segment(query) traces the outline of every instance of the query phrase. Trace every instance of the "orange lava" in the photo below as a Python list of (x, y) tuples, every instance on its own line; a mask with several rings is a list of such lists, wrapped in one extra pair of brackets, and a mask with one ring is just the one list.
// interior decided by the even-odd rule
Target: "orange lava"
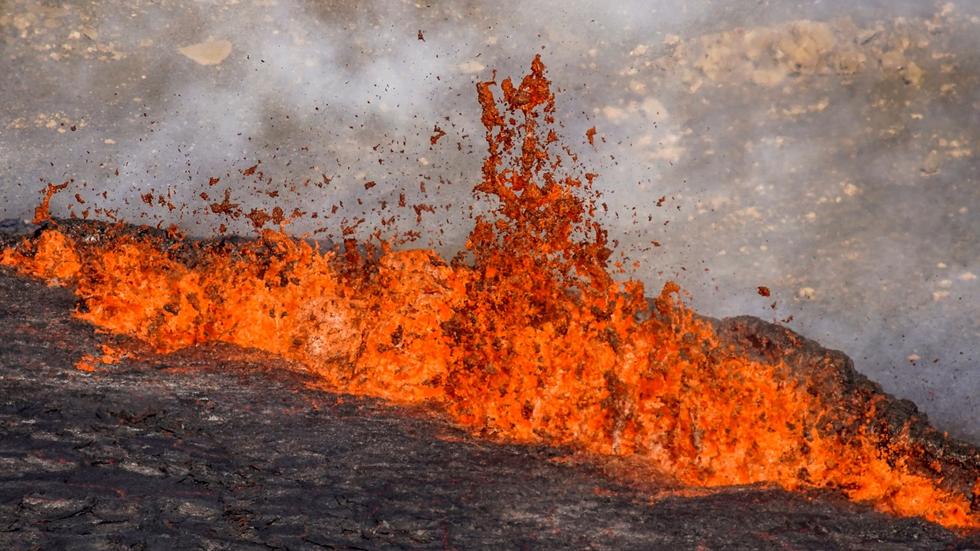
[(53, 196), (58, 192), (66, 188), (70, 184), (67, 182), (60, 184), (47, 184), (41, 204), (35, 209), (35, 214), (32, 222), (35, 224), (39, 224), (50, 219), (50, 202)]
[(103, 343), (100, 347), (101, 354), (97, 356), (88, 354), (83, 355), (75, 364), (75, 368), (81, 371), (88, 372), (95, 372), (98, 366), (108, 366), (117, 363), (130, 355), (127, 352), (117, 349)]
[(800, 388), (784, 365), (763, 363), (731, 354), (709, 326), (681, 303), (678, 286), (669, 282), (651, 305), (640, 282), (615, 282), (609, 273), (606, 233), (594, 219), (593, 174), (576, 175), (575, 160), (560, 145), (553, 129), (554, 99), (539, 58), (519, 84), (486, 82), (477, 85), (488, 151), (477, 192), (493, 201), (494, 211), (476, 221), (465, 252), (449, 263), (430, 250), (385, 250), (377, 261), (349, 260), (278, 232), (264, 230), (257, 241), (238, 246), (219, 244), (168, 246), (161, 240), (122, 233), (93, 244), (77, 243), (56, 227), (3, 252), (0, 263), (56, 284), (72, 284), (82, 305), (76, 316), (112, 332), (142, 339), (162, 353), (213, 340), (257, 348), (303, 363), (330, 389), (385, 398), (397, 403), (437, 403), (461, 426), (480, 436), (508, 441), (570, 446), (589, 453), (638, 459), (685, 484), (703, 487), (771, 482), (788, 489), (833, 488), (892, 514), (923, 517), (948, 527), (980, 528), (980, 514), (970, 511), (970, 496), (942, 487), (939, 477), (921, 475), (906, 465), (904, 436), (884, 444), (872, 434), (843, 435), (817, 430), (823, 416), (834, 407)]
[[(44, 279), (52, 286), (63, 284), (75, 279), (82, 267), (78, 253), (73, 242), (62, 233), (55, 231), (45, 231), (35, 240), (29, 243), (28, 252), (19, 249), (9, 248), (0, 252), (0, 264), (17, 267), (24, 274)], [(53, 194), (49, 185), (44, 201), (44, 216), (47, 217), (47, 204)]]

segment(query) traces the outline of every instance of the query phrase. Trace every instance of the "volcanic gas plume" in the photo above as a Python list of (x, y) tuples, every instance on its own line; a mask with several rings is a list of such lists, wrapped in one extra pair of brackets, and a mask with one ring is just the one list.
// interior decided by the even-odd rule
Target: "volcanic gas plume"
[[(600, 456), (626, 456), (687, 485), (708, 486), (772, 483), (788, 489), (831, 488), (892, 514), (922, 517), (956, 529), (980, 529), (980, 472), (969, 465), (951, 474), (940, 461), (921, 469), (923, 449), (906, 430), (883, 436), (872, 422), (882, 404), (871, 399), (860, 409), (845, 409), (801, 379), (780, 357), (762, 361), (724, 343), (711, 323), (684, 306), (678, 286), (669, 282), (655, 300), (648, 300), (640, 282), (616, 282), (604, 229), (594, 220), (597, 198), (591, 186), (595, 175), (584, 170), (556, 134), (555, 101), (539, 57), (521, 82), (483, 82), (477, 88), (488, 150), (476, 195), (494, 208), (477, 220), (463, 251), (448, 262), (431, 250), (396, 250), (382, 243), (378, 250), (348, 241), (342, 251), (322, 250), (313, 242), (265, 229), (255, 241), (190, 241), (172, 232), (132, 231), (121, 225), (86, 240), (49, 220), (46, 230), (2, 252), (1, 263), (54, 284), (73, 286), (80, 302), (76, 315), (109, 332), (138, 338), (163, 353), (215, 340), (272, 352), (304, 366), (329, 390), (381, 397), (395, 403), (436, 403), (459, 425), (480, 436), (504, 441), (567, 446)], [(128, 352), (105, 349), (106, 361), (87, 357), (79, 366), (90, 370)], [(49, 185), (36, 221), (47, 220), (47, 203), (58, 188)]]

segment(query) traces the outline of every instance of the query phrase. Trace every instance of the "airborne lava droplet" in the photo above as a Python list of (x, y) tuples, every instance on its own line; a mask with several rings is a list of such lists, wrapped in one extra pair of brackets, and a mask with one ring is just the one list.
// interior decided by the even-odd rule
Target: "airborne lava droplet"
[(218, 203), (212, 203), (210, 206), (211, 211), (216, 214), (222, 214), (236, 219), (240, 216), (242, 212), (237, 203), (232, 203), (230, 199), (230, 190), (224, 190), (224, 197), (222, 202)]
[(446, 132), (438, 126), (434, 126), (432, 137), (431, 135), (430, 140), (430, 145), (436, 145), (439, 140), (446, 135)]
[(50, 220), (50, 202), (54, 195), (60, 191), (68, 187), (69, 182), (64, 182), (60, 184), (47, 184), (43, 196), (41, 203), (35, 209), (34, 217), (31, 223), (40, 224), (46, 221)]
[[(344, 249), (338, 255), (280, 231), (262, 230), (257, 240), (245, 243), (172, 241), (150, 233), (108, 229), (105, 238), (89, 243), (54, 227), (1, 252), (0, 263), (53, 284), (71, 284), (82, 305), (75, 315), (107, 331), (139, 339), (162, 354), (201, 343), (218, 341), (263, 350), (305, 365), (323, 388), (411, 404), (428, 403), (440, 407), (458, 425), (476, 435), (513, 442), (567, 446), (590, 454), (631, 457), (684, 484), (703, 487), (768, 483), (788, 489), (829, 488), (893, 514), (922, 517), (951, 527), (980, 528), (980, 513), (971, 507), (972, 489), (947, 485), (944, 478), (917, 468), (919, 449), (908, 433), (884, 434), (874, 424), (875, 402), (844, 419), (834, 396), (815, 392), (809, 382), (794, 376), (783, 355), (764, 360), (724, 345), (712, 324), (682, 303), (679, 286), (668, 281), (654, 300), (647, 300), (642, 283), (614, 281), (609, 264), (612, 249), (605, 230), (594, 217), (599, 207), (593, 176), (555, 143), (555, 99), (540, 56), (533, 59), (531, 70), (518, 84), (509, 79), (476, 84), (487, 150), (475, 195), (488, 201), (467, 238), (465, 253), (450, 263), (431, 250), (375, 250), (352, 239), (363, 218), (343, 222)], [(212, 212), (237, 218), (242, 213), (226, 189), (223, 202), (210, 205)], [(261, 228), (269, 215), (256, 209), (252, 223)], [(45, 215), (52, 191), (50, 185), (39, 213)], [(418, 219), (433, 206), (414, 205)]]

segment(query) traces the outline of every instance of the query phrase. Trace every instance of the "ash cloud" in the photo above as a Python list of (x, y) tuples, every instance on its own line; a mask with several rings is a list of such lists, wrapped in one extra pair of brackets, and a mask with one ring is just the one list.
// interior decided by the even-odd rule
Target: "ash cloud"
[[(203, 215), (227, 188), (244, 209), (277, 206), (320, 214), (294, 223), (290, 231), (334, 236), (363, 217), (360, 236), (394, 216), (386, 235), (418, 230), (422, 238), (405, 246), (434, 246), (449, 254), (460, 247), (470, 224), (473, 186), (484, 147), (473, 85), (491, 74), (521, 76), (535, 53), (541, 53), (557, 88), (564, 137), (599, 178), (609, 211), (602, 219), (652, 294), (670, 277), (692, 292), (691, 304), (708, 315), (752, 314), (786, 323), (807, 336), (852, 355), (858, 368), (896, 395), (912, 399), (948, 431), (980, 443), (977, 305), (980, 297), (980, 194), (976, 127), (980, 127), (980, 9), (971, 3), (893, 2), (630, 2), (602, 5), (586, 2), (415, 3), (409, 2), (162, 2), (136, 10), (121, 1), (58, 6), (26, 0), (0, 14), (4, 69), (20, 78), (0, 82), (1, 217), (28, 217), (42, 182), (74, 178), (73, 191), (55, 198), (55, 214), (107, 208), (134, 222), (177, 223), (193, 234), (207, 234), (224, 221), (235, 232), (249, 232), (248, 222)], [(227, 40), (231, 51), (212, 65), (209, 51), (187, 56), (179, 48)], [(594, 125), (598, 131), (595, 149), (587, 144), (584, 131)], [(241, 173), (258, 162), (262, 180)], [(437, 126), (447, 133), (436, 144), (429, 141)], [(773, 289), (769, 299), (756, 294), (759, 284)]]

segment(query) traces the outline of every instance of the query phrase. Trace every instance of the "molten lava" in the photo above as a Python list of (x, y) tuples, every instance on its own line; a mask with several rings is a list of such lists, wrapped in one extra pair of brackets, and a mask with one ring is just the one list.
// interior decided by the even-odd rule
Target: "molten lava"
[[(448, 263), (431, 250), (386, 250), (375, 260), (338, 255), (279, 232), (264, 230), (259, 239), (239, 246), (221, 242), (173, 242), (154, 234), (117, 232), (90, 243), (74, 240), (57, 226), (2, 252), (0, 263), (55, 284), (72, 285), (81, 303), (76, 315), (105, 330), (141, 339), (162, 353), (213, 340), (262, 349), (302, 363), (332, 390), (380, 397), (397, 403), (437, 403), (461, 426), (480, 436), (508, 441), (570, 446), (588, 453), (636, 458), (685, 484), (703, 487), (771, 482), (788, 489), (833, 488), (888, 513), (923, 517), (949, 527), (980, 528), (980, 513), (971, 509), (971, 495), (942, 485), (942, 474), (927, 475), (909, 466), (915, 448), (904, 436), (884, 441), (869, 430), (845, 434), (828, 427), (827, 415), (836, 406), (802, 387), (783, 363), (752, 360), (721, 344), (710, 324), (682, 305), (676, 284), (668, 283), (655, 301), (648, 302), (640, 282), (616, 283), (609, 273), (606, 233), (594, 219), (593, 174), (577, 175), (574, 156), (560, 146), (554, 127), (554, 97), (539, 58), (519, 84), (486, 82), (477, 85), (488, 151), (477, 193), (493, 201), (494, 210), (476, 221), (464, 252)], [(53, 188), (49, 187), (37, 217), (45, 218)], [(84, 369), (107, 362), (87, 357)], [(107, 348), (103, 356), (116, 359), (122, 353)]]

